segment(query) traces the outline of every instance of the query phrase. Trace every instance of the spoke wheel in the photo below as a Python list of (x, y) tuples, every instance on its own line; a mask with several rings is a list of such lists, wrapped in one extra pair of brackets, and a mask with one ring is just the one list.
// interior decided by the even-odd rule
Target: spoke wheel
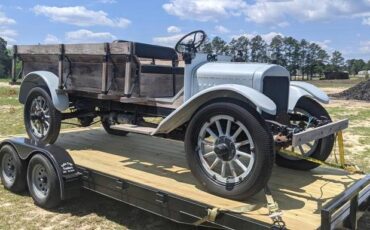
[[(295, 152), (304, 156), (313, 158), (321, 161), (325, 161), (329, 156), (333, 148), (334, 144), (334, 135), (331, 135), (324, 138), (304, 144), (295, 148), (289, 147), (287, 149)], [(330, 117), (326, 110), (317, 102), (312, 99), (308, 98), (301, 98), (298, 102), (295, 109), (295, 113), (299, 113), (309, 116), (307, 117), (313, 116), (318, 118), (323, 117), (330, 119)], [(316, 163), (284, 155), (283, 152), (281, 155), (278, 150), (276, 157), (276, 164), (283, 167), (300, 170), (310, 170), (318, 167), (321, 165)], [(309, 121), (304, 121), (301, 127), (307, 127)]]
[(248, 176), (254, 164), (255, 158), (255, 154), (252, 150), (254, 149), (254, 144), (250, 134), (246, 127), (239, 121), (233, 119), (233, 117), (224, 115), (218, 115), (211, 118), (209, 122), (204, 123), (200, 131), (198, 138), (198, 143), (197, 148), (199, 149), (198, 153), (204, 170), (212, 177), (216, 180), (222, 183), (238, 183)]
[(44, 138), (48, 133), (50, 129), (50, 120), (51, 122), (50, 111), (49, 106), (46, 100), (43, 96), (37, 96), (32, 100), (31, 105), (30, 111), (31, 125), (31, 131), (33, 135), (40, 139)]
[(61, 123), (61, 114), (54, 106), (51, 97), (45, 89), (38, 87), (32, 89), (27, 98), (24, 109), (24, 121), (27, 132), (30, 138), (43, 143), (47, 144), (51, 144), (56, 141), (60, 131)]
[(274, 160), (273, 142), (272, 136), (261, 122), (260, 115), (251, 108), (247, 108), (228, 102), (219, 102), (204, 107), (195, 114), (189, 124), (185, 136), (185, 148), (188, 165), (196, 179), (211, 193), (228, 198), (241, 200), (251, 196), (258, 192), (266, 186), (267, 182), (270, 177)]
[[(311, 157), (311, 156), (315, 151), (317, 148), (319, 144), (319, 140), (315, 140), (296, 147), (289, 147), (288, 150), (299, 154), (306, 157)], [(312, 114), (311, 114), (303, 109), (299, 108), (295, 108), (294, 113), (297, 114), (305, 115), (308, 117), (312, 117)], [(291, 121), (291, 123), (295, 125), (299, 125), (307, 128), (309, 124), (308, 121), (303, 121), (299, 122), (297, 121)], [(289, 160), (295, 161), (300, 159), (295, 157), (284, 155), (281, 156)]]

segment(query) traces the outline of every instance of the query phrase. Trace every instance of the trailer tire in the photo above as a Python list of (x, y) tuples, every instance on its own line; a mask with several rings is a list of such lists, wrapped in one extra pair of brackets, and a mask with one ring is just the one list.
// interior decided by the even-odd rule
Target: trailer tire
[(54, 168), (49, 159), (44, 156), (40, 154), (35, 154), (31, 159), (28, 166), (27, 175), (27, 180), (29, 191), (36, 205), (37, 205), (43, 208), (50, 209), (55, 207), (59, 205), (61, 201), (60, 190), (60, 185), (58, 177), (56, 172)]
[[(282, 167), (299, 170), (310, 170), (316, 168), (320, 166), (320, 164), (305, 160), (295, 159), (287, 157), (277, 151), (276, 160), (276, 164)], [(309, 156), (313, 158), (321, 161), (325, 161), (329, 156), (333, 148), (335, 141), (334, 135), (331, 135), (316, 141), (318, 142), (314, 144), (314, 148), (315, 148)], [(309, 98), (303, 97), (297, 102), (296, 108), (307, 112), (313, 116), (317, 117), (321, 117), (323, 116), (328, 118), (331, 120), (330, 116), (326, 110), (319, 103), (314, 100)]]
[(102, 118), (101, 122), (104, 129), (108, 134), (118, 136), (127, 136), (128, 134), (128, 132), (119, 130), (111, 129), (110, 126), (109, 121), (105, 119)]
[[(61, 120), (62, 116), (60, 111), (55, 108), (53, 103), (51, 97), (46, 89), (40, 87), (36, 87), (32, 89), (27, 97), (24, 109), (24, 120), (25, 126), (28, 136), (32, 139), (40, 142), (46, 144), (53, 144), (57, 139), (59, 135), (61, 126)], [(39, 109), (31, 115), (31, 110), (35, 109), (34, 104), (37, 100), (44, 100), (44, 106), (49, 110), (43, 109)], [(42, 133), (40, 134), (38, 130), (36, 130), (36, 123), (36, 119), (39, 127), (41, 126), (46, 129), (45, 122), (49, 123), (46, 134)], [(37, 114), (38, 118), (31, 118)]]
[(23, 192), (26, 188), (27, 185), (26, 180), (26, 166), (24, 162), (20, 159), (15, 149), (11, 145), (7, 144), (2, 146), (0, 150), (0, 167), (1, 173), (0, 177), (4, 188), (12, 192), (17, 193)]
[[(218, 102), (206, 106), (197, 112), (189, 123), (185, 136), (185, 148), (188, 165), (196, 179), (211, 193), (224, 197), (239, 200), (245, 199), (255, 194), (261, 190), (266, 186), (271, 174), (274, 162), (274, 153), (272, 136), (261, 122), (250, 112), (246, 109), (238, 105), (232, 103)], [(210, 148), (213, 155), (213, 159), (206, 159), (206, 145), (213, 143)], [(208, 130), (210, 129), (216, 129), (212, 135), (208, 135), (202, 130)], [(222, 163), (220, 167), (220, 173), (216, 171), (215, 161)], [(209, 142), (210, 136), (216, 136), (213, 141)], [(223, 151), (219, 146), (226, 146)], [(203, 141), (208, 143), (199, 146)], [(239, 128), (243, 130), (237, 135)], [(244, 166), (240, 167), (240, 161)], [(249, 152), (249, 156), (244, 155)], [(224, 164), (228, 166), (228, 170)]]

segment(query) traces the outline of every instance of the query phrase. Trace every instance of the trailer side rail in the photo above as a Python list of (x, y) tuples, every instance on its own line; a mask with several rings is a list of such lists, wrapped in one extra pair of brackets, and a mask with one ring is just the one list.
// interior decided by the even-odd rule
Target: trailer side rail
[(351, 186), (346, 190), (335, 198), (329, 202), (322, 208), (321, 213), (321, 229), (325, 230), (329, 230), (334, 228), (338, 223), (344, 221), (345, 227), (352, 229), (356, 229), (357, 225), (357, 211), (361, 203), (367, 202), (370, 198), (370, 175), (367, 175), (362, 179), (358, 181)]
[[(133, 182), (114, 177), (97, 171), (79, 166), (77, 166), (78, 171), (82, 173), (82, 182), (84, 188), (108, 197), (125, 203), (155, 214), (179, 223), (192, 225), (207, 216), (208, 210), (214, 208), (182, 197), (164, 192), (154, 188)], [(223, 212), (217, 216), (217, 217), (213, 223), (208, 222), (203, 225), (208, 226), (221, 227), (227, 229), (271, 229), (272, 223), (261, 222), (255, 219), (244, 216), (236, 213)]]

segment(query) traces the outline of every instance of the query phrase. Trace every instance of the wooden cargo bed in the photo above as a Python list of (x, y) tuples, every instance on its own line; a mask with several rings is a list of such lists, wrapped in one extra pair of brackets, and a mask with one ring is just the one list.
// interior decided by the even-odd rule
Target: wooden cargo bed
[[(271, 223), (266, 206), (265, 195), (261, 193), (243, 202), (226, 199), (209, 194), (197, 182), (188, 169), (186, 164), (185, 155), (182, 142), (169, 140), (147, 136), (131, 134), (126, 137), (117, 137), (108, 135), (101, 129), (81, 129), (63, 133), (56, 144), (67, 149), (77, 165), (101, 172), (115, 177), (149, 186), (171, 194), (177, 195), (218, 208), (231, 209), (248, 205), (253, 209), (244, 215), (262, 222)], [(325, 168), (320, 168), (310, 172), (297, 171), (281, 168), (276, 166), (269, 184), (275, 199), (284, 213), (283, 218), (289, 229), (318, 229), (321, 223), (320, 211), (324, 204), (337, 196), (363, 176), (357, 175), (349, 175), (341, 171)]]

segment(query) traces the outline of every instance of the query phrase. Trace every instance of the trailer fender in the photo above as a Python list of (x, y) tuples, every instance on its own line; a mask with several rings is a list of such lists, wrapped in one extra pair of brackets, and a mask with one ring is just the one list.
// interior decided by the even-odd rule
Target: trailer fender
[(35, 71), (37, 72), (32, 72), (26, 75), (22, 82), (20, 89), (19, 98), (20, 103), (25, 104), (29, 93), (34, 87), (46, 87), (49, 91), (55, 108), (61, 112), (62, 112), (69, 108), (69, 99), (67, 94), (63, 93), (57, 92), (59, 80), (58, 76), (50, 72), (46, 71)]
[(299, 82), (294, 81), (290, 82), (290, 87), (289, 104), (288, 109), (291, 113), (293, 111), (300, 98), (305, 97), (309, 97), (314, 99), (322, 103), (328, 104), (330, 100), (326, 93), (321, 90), (315, 86), (311, 84), (304, 82)]
[(0, 148), (5, 145), (8, 144), (12, 146), (15, 149), (21, 160), (28, 162), (35, 154), (41, 154), (48, 158), (51, 163), (56, 171), (60, 184), (60, 192), (62, 200), (66, 200), (79, 195), (79, 191), (81, 186), (80, 181), (80, 175), (76, 169), (74, 161), (66, 150), (55, 145), (45, 145), (38, 143), (33, 140), (28, 139), (24, 138), (14, 138), (5, 140), (0, 143)]
[(236, 99), (242, 101), (246, 101), (252, 104), (260, 114), (262, 111), (275, 116), (276, 112), (276, 106), (274, 102), (269, 98), (255, 89), (245, 86), (233, 84), (225, 84), (223, 85), (217, 85), (201, 91), (193, 96), (182, 105), (174, 111), (161, 122), (157, 128), (152, 134), (153, 135), (161, 133), (168, 133), (190, 120), (194, 113), (203, 105), (212, 100), (217, 99), (229, 98)]

